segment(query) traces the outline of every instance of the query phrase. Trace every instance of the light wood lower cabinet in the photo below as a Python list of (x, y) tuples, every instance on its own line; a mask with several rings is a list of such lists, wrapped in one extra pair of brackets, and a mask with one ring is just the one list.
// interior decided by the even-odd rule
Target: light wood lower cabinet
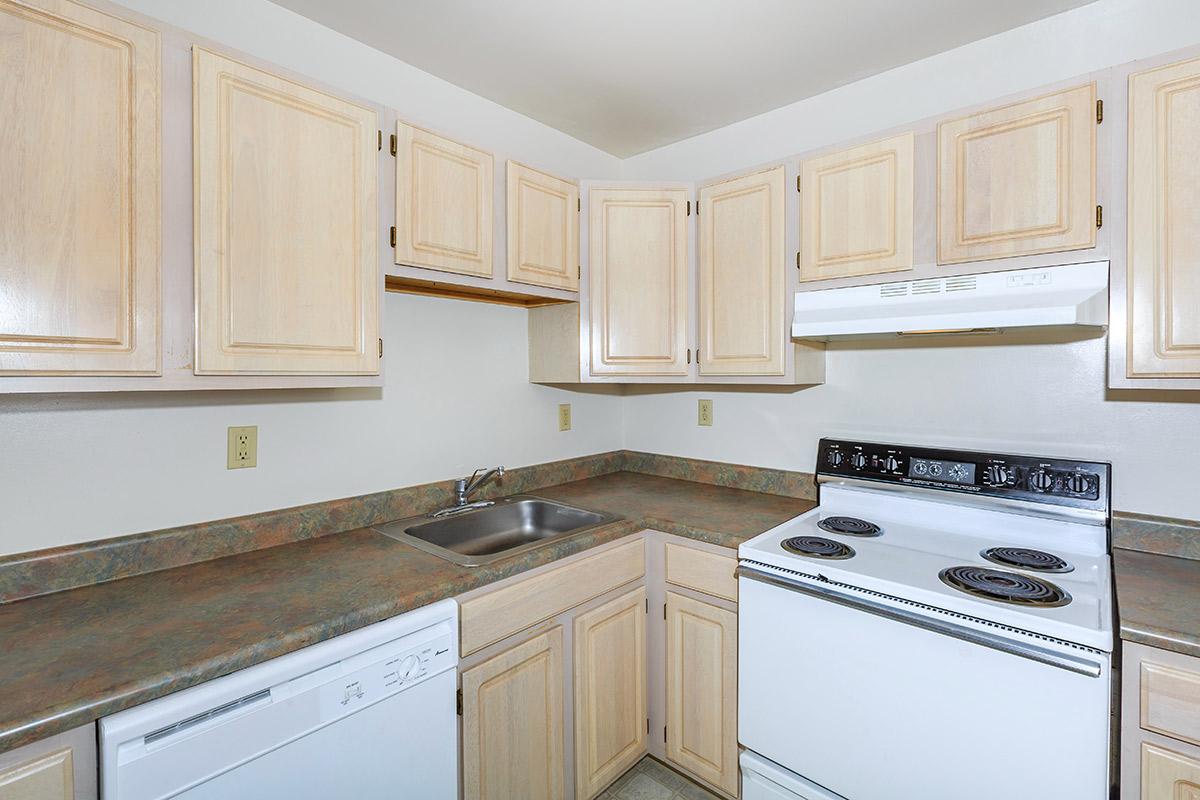
[(666, 600), (666, 699), (667, 719), (666, 756), (678, 766), (734, 796), (738, 791), (738, 754), (736, 724), (737, 615), (730, 610), (669, 591)]
[(563, 742), (563, 628), (556, 627), (462, 672), (463, 789), (466, 800), (507, 800), (518, 797), (533, 800), (560, 800), (564, 797)]
[(1200, 800), (1200, 659), (1135, 643), (1125, 642), (1122, 651), (1121, 765), (1122, 799), (1127, 800)]
[(575, 622), (575, 705), (576, 799), (587, 800), (595, 796), (639, 760), (645, 751), (648, 725), (646, 663), (646, 589), (639, 587), (578, 617)]
[(1142, 781), (1141, 800), (1200, 800), (1200, 761), (1155, 745), (1142, 744)]
[(158, 32), (67, 0), (0, 0), (0, 205), (0, 375), (156, 375), (160, 369), (160, 38)]
[(196, 374), (291, 374), (366, 375), (379, 373), (379, 293), (381, 281), (377, 260), (376, 112), (196, 46), (194, 51), (195, 248)]
[(5, 800), (95, 800), (98, 795), (98, 778), (96, 756), (96, 726), (89, 724), (4, 753), (0, 753), (0, 799)]

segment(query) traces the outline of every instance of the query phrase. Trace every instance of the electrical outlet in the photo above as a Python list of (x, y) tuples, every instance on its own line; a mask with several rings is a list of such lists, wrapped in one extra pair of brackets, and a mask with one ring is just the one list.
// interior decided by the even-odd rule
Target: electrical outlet
[(572, 425), (571, 410), (571, 404), (568, 403), (558, 404), (558, 419), (559, 431), (566, 431), (570, 430)]
[(227, 469), (254, 468), (257, 462), (257, 426), (228, 427), (228, 450)]
[(700, 399), (698, 402), (698, 426), (713, 426), (713, 401), (710, 399)]

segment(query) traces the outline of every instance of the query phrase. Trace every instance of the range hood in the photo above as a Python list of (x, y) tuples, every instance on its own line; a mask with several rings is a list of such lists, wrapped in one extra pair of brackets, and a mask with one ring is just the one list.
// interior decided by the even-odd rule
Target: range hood
[(795, 294), (792, 336), (799, 339), (828, 339), (846, 337), (961, 333), (1035, 327), (1105, 327), (1108, 315), (1108, 261), (1078, 264), (840, 288), (800, 292)]

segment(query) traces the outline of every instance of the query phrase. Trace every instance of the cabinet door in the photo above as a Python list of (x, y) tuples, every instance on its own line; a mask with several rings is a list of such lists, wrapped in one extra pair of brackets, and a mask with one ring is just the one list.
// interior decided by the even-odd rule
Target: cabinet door
[(195, 182), (196, 374), (377, 374), (379, 275), (377, 259), (376, 114), (372, 111), (198, 47), (193, 49)]
[(1095, 245), (1096, 169), (1095, 165), (1096, 125), (1095, 83), (941, 123), (938, 128), (938, 262), (942, 264), (1087, 248)]
[(699, 372), (703, 375), (784, 375), (785, 318), (785, 251), (784, 166), (779, 167), (703, 187), (700, 191), (699, 308), (701, 339), (698, 348)]
[(574, 624), (575, 647), (575, 702), (576, 798), (586, 800), (595, 796), (636, 762), (645, 753), (647, 726), (647, 689), (645, 631), (645, 587), (638, 588), (577, 617)]
[(517, 797), (532, 800), (561, 800), (564, 795), (563, 728), (563, 628), (557, 627), (461, 673), (463, 702), (462, 719), (464, 797), (468, 800), (506, 800)]
[(736, 796), (738, 787), (736, 718), (737, 616), (731, 611), (668, 591), (667, 596), (667, 757), (688, 772)]
[(0, 796), (6, 800), (75, 800), (75, 791), (71, 748), (64, 748), (27, 763), (20, 764), (0, 771)]
[(908, 270), (913, 267), (913, 133), (906, 134), (807, 160), (801, 163), (801, 280), (807, 281)]
[(547, 287), (577, 291), (579, 280), (578, 219), (579, 215), (579, 190), (576, 183), (547, 174), (513, 161), (507, 161), (507, 276), (510, 281)]
[(1200, 761), (1148, 743), (1142, 743), (1142, 785), (1141, 800), (1200, 800)]
[(688, 319), (687, 193), (681, 189), (594, 189), (589, 193), (589, 237), (591, 374), (598, 375), (640, 375), (685, 376), (689, 373), (690, 352), (687, 339)]
[(0, 374), (121, 375), (158, 374), (160, 367), (160, 104), (159, 34), (67, 0), (0, 0), (0, 142), (0, 366)]
[(396, 234), (395, 263), (467, 275), (491, 278), (493, 274), (493, 155), (400, 122), (397, 126)]
[(1200, 58), (1132, 75), (1129, 88), (1128, 200), (1129, 204), (1127, 283), (1128, 298), (1127, 377), (1200, 377), (1200, 225), (1195, 224), (1200, 211)]

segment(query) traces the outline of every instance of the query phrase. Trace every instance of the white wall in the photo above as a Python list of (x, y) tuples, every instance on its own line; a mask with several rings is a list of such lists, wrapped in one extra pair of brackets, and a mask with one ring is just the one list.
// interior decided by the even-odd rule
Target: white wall
[[(386, 384), (382, 390), (157, 393), (151, 394), (0, 397), (0, 555), (260, 511), (459, 476), (485, 465), (519, 466), (619, 448), (621, 439), (621, 398), (613, 393), (572, 393), (528, 384), (526, 311), (489, 305), (389, 295), (385, 296)], [(405, 117), (495, 151), (497, 158), (514, 157), (569, 176), (616, 175), (618, 159), (263, 0), (123, 0), (123, 4), (141, 13), (400, 111)], [(225, 470), (226, 426), (258, 425), (260, 458), (256, 470)], [(557, 432), (558, 402), (573, 404), (574, 431)]]
[[(1123, 510), (1200, 519), (1200, 458), (1200, 393), (1106, 393), (1105, 345), (1102, 339), (1046, 344), (1013, 344), (1013, 335), (985, 340), (964, 337), (955, 345), (836, 345), (829, 349), (827, 384), (793, 393), (731, 392), (634, 393), (625, 399), (625, 443), (628, 448), (790, 469), (813, 470), (817, 438), (828, 435), (919, 444), (926, 443), (1100, 459), (1114, 462), (1114, 507)], [(1192, 0), (1102, 0), (1094, 4), (1025, 26), (626, 161), (624, 175), (636, 179), (699, 180), (1043, 85), (1200, 42), (1200, 4)], [(715, 424), (710, 430), (695, 426), (695, 399), (713, 396)]]

